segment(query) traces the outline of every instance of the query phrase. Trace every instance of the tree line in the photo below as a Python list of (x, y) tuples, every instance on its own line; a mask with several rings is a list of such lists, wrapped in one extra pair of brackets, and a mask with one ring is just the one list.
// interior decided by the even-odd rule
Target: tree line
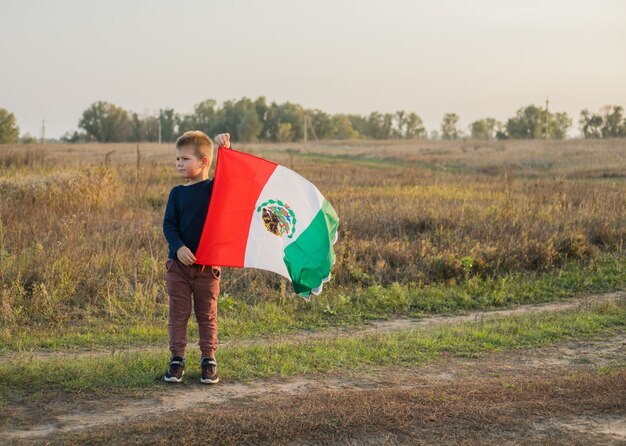
[[(97, 101), (84, 110), (78, 122), (79, 130), (67, 133), (60, 139), (64, 142), (174, 142), (179, 135), (188, 130), (200, 130), (211, 136), (227, 130), (235, 141), (248, 142), (266, 141), (283, 142), (301, 141), (305, 139), (441, 139), (452, 140), (467, 137), (478, 139), (564, 139), (572, 125), (572, 119), (564, 112), (552, 112), (535, 104), (519, 108), (515, 115), (502, 122), (490, 117), (473, 121), (465, 131), (458, 124), (460, 117), (455, 113), (446, 113), (438, 130), (427, 132), (420, 116), (413, 112), (399, 111), (392, 113), (373, 112), (368, 115), (352, 114), (329, 114), (317, 109), (306, 109), (300, 105), (289, 102), (268, 104), (263, 96), (255, 100), (244, 98), (226, 101), (220, 106), (211, 98), (194, 105), (190, 114), (180, 114), (171, 108), (161, 109), (155, 116), (142, 116), (106, 101)], [(622, 106), (610, 105), (602, 108), (597, 114), (585, 109), (581, 111), (578, 124), (584, 138), (626, 137), (626, 119)], [(14, 114), (0, 108), (0, 143), (34, 142), (34, 137), (27, 135), (20, 137)]]
[(420, 117), (414, 113), (399, 112), (385, 114), (374, 112), (367, 116), (352, 114), (329, 114), (317, 109), (311, 110), (290, 102), (268, 104), (263, 96), (253, 100), (247, 98), (225, 101), (220, 108), (215, 100), (209, 99), (196, 104), (190, 114), (179, 114), (173, 109), (161, 109), (156, 116), (140, 116), (108, 102), (100, 101), (94, 103), (84, 111), (79, 121), (80, 131), (64, 136), (67, 141), (93, 140), (101, 142), (140, 141), (173, 141), (186, 130), (201, 130), (210, 136), (227, 130), (234, 140), (245, 142), (267, 141), (288, 142), (304, 140), (306, 131), (307, 139), (352, 139), (356, 138), (381, 139), (398, 138), (413, 139), (427, 136)]

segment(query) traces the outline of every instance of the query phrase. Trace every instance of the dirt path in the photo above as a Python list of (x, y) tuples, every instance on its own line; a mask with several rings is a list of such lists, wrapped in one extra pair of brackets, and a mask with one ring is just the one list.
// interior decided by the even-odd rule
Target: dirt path
[[(4, 430), (0, 442), (13, 443), (22, 441), (26, 443), (37, 442), (58, 434), (70, 435), (98, 431), (105, 432), (113, 426), (119, 427), (147, 423), (152, 426), (176, 413), (187, 414), (208, 409), (217, 411), (264, 401), (268, 403), (296, 398), (305, 395), (339, 394), (361, 392), (400, 391), (407, 394), (433, 389), (486, 380), (490, 382), (497, 379), (498, 387), (509, 386), (513, 389), (521, 382), (526, 383), (557, 376), (571, 376), (576, 373), (583, 373), (602, 367), (626, 365), (626, 333), (608, 340), (579, 343), (570, 343), (550, 348), (497, 353), (482, 359), (468, 359), (448, 358), (418, 367), (379, 368), (355, 374), (301, 377), (284, 380), (265, 380), (248, 383), (224, 383), (210, 387), (193, 384), (166, 390), (147, 398), (122, 403), (110, 401), (92, 402), (79, 410), (66, 407), (67, 412), (52, 417), (46, 422), (23, 429)], [(584, 432), (602, 439), (602, 444), (623, 444), (626, 440), (623, 418), (614, 414), (585, 415), (560, 417), (558, 413), (551, 417), (533, 422), (533, 428), (540, 432), (559, 432), (574, 436)], [(624, 403), (620, 410), (626, 410)]]
[[(299, 331), (292, 333), (258, 337), (240, 340), (234, 339), (220, 343), (220, 349), (274, 343), (311, 341), (336, 338), (348, 336), (362, 336), (374, 333), (385, 333), (415, 329), (419, 328), (476, 321), (505, 316), (560, 311), (576, 308), (583, 305), (622, 298), (626, 297), (626, 292), (620, 291), (606, 294), (585, 296), (564, 301), (542, 304), (531, 304), (519, 305), (511, 308), (486, 311), (472, 311), (462, 315), (453, 315), (439, 314), (426, 316), (419, 319), (397, 318), (371, 322), (366, 325), (355, 327), (341, 327), (331, 328), (315, 331)], [(162, 344), (157, 345), (146, 345), (121, 349), (97, 349), (86, 351), (55, 351), (11, 352), (0, 354), (0, 359), (9, 355), (45, 357), (76, 357), (83, 356), (87, 357), (106, 356), (116, 352), (130, 353), (139, 351), (144, 352), (162, 352), (167, 347)]]
[[(13, 408), (16, 419), (23, 419), (21, 427), (15, 426), (0, 432), (0, 444), (44, 442), (59, 435), (82, 435), (86, 432), (105, 432), (115, 425), (116, 429), (129, 424), (140, 426), (148, 420), (167, 420), (171, 414), (220, 407), (230, 410), (241, 405), (246, 406), (255, 401), (284, 400), (289, 404), (303, 395), (341, 394), (359, 392), (400, 391), (408, 394), (446, 385), (456, 385), (492, 377), (512, 381), (539, 379), (595, 370), (600, 367), (626, 367), (626, 333), (610, 339), (590, 342), (567, 343), (555, 347), (531, 350), (520, 350), (489, 355), (486, 359), (461, 359), (452, 357), (417, 367), (379, 368), (361, 371), (357, 374), (312, 375), (283, 380), (264, 380), (247, 383), (225, 382), (211, 387), (193, 383), (144, 392), (136, 399), (114, 397), (108, 400), (57, 402), (42, 408), (27, 407)], [(271, 338), (272, 342), (321, 339), (350, 335), (358, 336), (374, 332), (386, 332), (471, 321), (497, 316), (562, 310), (574, 308), (588, 303), (625, 297), (624, 292), (544, 305), (521, 306), (515, 309), (494, 311), (486, 313), (475, 312), (461, 316), (435, 316), (419, 320), (402, 319), (378, 322), (365, 328), (352, 330), (334, 330)], [(532, 427), (539, 432), (553, 432), (570, 433), (574, 439), (579, 431), (590, 432), (606, 444), (626, 443), (623, 416), (609, 416), (553, 417), (546, 421), (535, 421)], [(27, 411), (39, 410), (38, 415), (29, 417)], [(243, 345), (262, 341), (256, 340), (232, 344)], [(626, 410), (623, 403), (619, 410)]]

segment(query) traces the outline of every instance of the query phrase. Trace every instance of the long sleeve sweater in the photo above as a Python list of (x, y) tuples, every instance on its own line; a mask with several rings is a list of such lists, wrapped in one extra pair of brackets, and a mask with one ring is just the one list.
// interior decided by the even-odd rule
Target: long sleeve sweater
[(177, 259), (176, 253), (182, 246), (186, 246), (195, 254), (198, 247), (206, 217), (213, 187), (213, 180), (205, 180), (188, 186), (178, 185), (171, 190), (166, 207), (163, 223), (163, 231), (169, 247), (168, 259)]

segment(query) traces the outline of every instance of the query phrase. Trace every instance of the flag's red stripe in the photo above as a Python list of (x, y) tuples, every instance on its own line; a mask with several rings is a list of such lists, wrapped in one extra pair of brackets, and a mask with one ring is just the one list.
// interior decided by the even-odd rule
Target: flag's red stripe
[(263, 188), (277, 166), (275, 163), (244, 153), (220, 147), (218, 151), (217, 163), (212, 195), (208, 211), (198, 249), (196, 253), (196, 263), (205, 265), (243, 267), (249, 229), (257, 200)]

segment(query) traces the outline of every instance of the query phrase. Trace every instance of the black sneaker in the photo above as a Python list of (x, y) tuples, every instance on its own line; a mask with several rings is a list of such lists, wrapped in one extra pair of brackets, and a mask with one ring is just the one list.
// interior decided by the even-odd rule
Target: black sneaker
[(181, 383), (184, 373), (184, 369), (185, 365), (184, 358), (177, 356), (171, 358), (169, 365), (169, 368), (165, 375), (164, 380), (167, 382)]
[(201, 364), (202, 370), (201, 383), (206, 384), (215, 384), (219, 382), (219, 378), (217, 374), (217, 364), (214, 358), (204, 357), (203, 356)]

